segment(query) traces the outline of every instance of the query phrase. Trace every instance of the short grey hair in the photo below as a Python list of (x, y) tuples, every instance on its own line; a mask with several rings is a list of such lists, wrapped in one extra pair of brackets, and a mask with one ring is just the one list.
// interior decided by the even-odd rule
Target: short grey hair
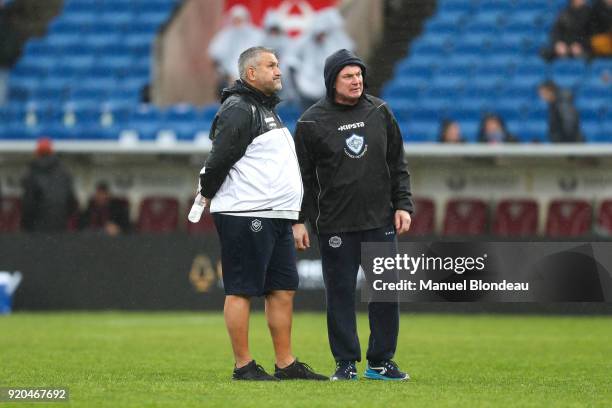
[(272, 49), (261, 46), (257, 46), (249, 48), (241, 53), (238, 60), (238, 65), (239, 75), (241, 80), (246, 81), (247, 75), (247, 71), (249, 67), (255, 67), (260, 54), (264, 53), (268, 53), (272, 54), (276, 56), (276, 52)]

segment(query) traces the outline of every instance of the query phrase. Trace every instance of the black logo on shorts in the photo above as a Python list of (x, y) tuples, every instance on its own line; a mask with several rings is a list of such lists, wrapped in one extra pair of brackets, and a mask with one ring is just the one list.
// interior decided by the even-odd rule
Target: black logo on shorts
[(254, 219), (251, 223), (250, 229), (254, 232), (258, 232), (262, 230), (263, 226), (262, 227), (262, 222), (258, 219)]

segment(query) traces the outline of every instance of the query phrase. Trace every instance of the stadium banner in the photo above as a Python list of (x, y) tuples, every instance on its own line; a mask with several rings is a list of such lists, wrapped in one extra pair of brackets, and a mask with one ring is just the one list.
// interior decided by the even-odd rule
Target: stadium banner
[[(184, 233), (148, 235), (144, 234), (113, 237), (88, 233), (47, 234), (0, 234), (0, 271), (12, 274), (20, 273), (22, 277), (21, 283), (13, 295), (12, 304), (13, 310), (99, 310), (109, 309), (132, 310), (200, 310), (207, 309), (222, 310), (224, 298), (220, 261), (220, 249), (216, 233), (192, 235)], [(311, 251), (305, 256), (301, 256), (298, 262), (302, 290), (296, 297), (296, 307), (319, 310), (325, 307), (324, 289), (317, 251)]]
[[(219, 244), (215, 233), (192, 235), (184, 233), (149, 235), (144, 234), (113, 237), (84, 233), (51, 234), (0, 234), (0, 271), (13, 275), (20, 274), (22, 280), (12, 296), (12, 311), (41, 310), (222, 310), (224, 298)], [(509, 296), (492, 296), (488, 290), (469, 291), (425, 292), (400, 305), (402, 310), (412, 312), (531, 313), (612, 314), (609, 286), (603, 286), (597, 299), (580, 295), (586, 293), (590, 296), (599, 293), (589, 291), (596, 280), (595, 272), (610, 271), (611, 243), (486, 243), (474, 241), (460, 244), (453, 243), (399, 242), (400, 253), (462, 257), (487, 255), (485, 274), (503, 273), (507, 281), (520, 281), (526, 265), (539, 257), (544, 260), (541, 272), (548, 273), (560, 265), (575, 268), (561, 271), (569, 276), (579, 270), (582, 274), (569, 292), (573, 301), (566, 301), (551, 297), (538, 303), (523, 294), (520, 302), (506, 302)], [(295, 310), (325, 311), (325, 296), (318, 245), (314, 237), (312, 249), (298, 253), (297, 264), (301, 285), (295, 297)], [(461, 271), (461, 267), (456, 261), (454, 272), (427, 272), (432, 280), (471, 279), (476, 272)], [(362, 260), (367, 270), (367, 257), (380, 256), (376, 251), (370, 256), (366, 247)], [(367, 303), (356, 300), (357, 310), (367, 311)], [(254, 299), (253, 306), (258, 309), (263, 307), (263, 299)], [(359, 272), (359, 286), (364, 287), (364, 274)], [(545, 273), (542, 279), (551, 279)], [(464, 267), (472, 264), (466, 261)]]
[(397, 245), (393, 243), (362, 243), (362, 266), (365, 277), (361, 284), (362, 301), (392, 302), (396, 301), (409, 302), (531, 302), (544, 303), (567, 302), (612, 302), (612, 242), (402, 242)]

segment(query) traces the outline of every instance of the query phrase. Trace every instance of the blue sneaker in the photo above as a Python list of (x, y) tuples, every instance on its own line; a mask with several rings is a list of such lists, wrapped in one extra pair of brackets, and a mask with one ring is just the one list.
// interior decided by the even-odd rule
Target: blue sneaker
[(409, 380), (410, 378), (408, 374), (400, 371), (397, 365), (394, 361), (390, 360), (384, 360), (379, 362), (368, 362), (367, 368), (365, 372), (365, 378), (377, 380), (389, 380), (396, 381)]
[(336, 371), (330, 378), (331, 381), (352, 380), (356, 380), (358, 379), (356, 366), (354, 361), (338, 361), (336, 364)]

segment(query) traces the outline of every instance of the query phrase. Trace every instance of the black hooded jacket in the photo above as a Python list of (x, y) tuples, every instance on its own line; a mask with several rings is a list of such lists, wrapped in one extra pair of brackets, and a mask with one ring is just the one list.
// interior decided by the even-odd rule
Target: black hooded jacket
[(300, 219), (301, 223), (308, 219), (318, 233), (335, 233), (365, 230), (384, 227), (392, 224), (394, 210), (402, 209), (412, 213), (413, 209), (411, 198), (410, 177), (404, 156), (403, 141), (396, 119), (384, 101), (364, 93), (357, 104), (353, 106), (341, 105), (334, 102), (333, 84), (339, 71), (346, 65), (358, 65), (364, 67), (364, 63), (347, 50), (340, 50), (327, 59), (325, 68), (328, 96), (320, 100), (303, 114), (297, 125), (295, 139), (305, 192)]
[(55, 155), (39, 157), (31, 163), (29, 171), (23, 181), (24, 194), (23, 199), (22, 226), (24, 230), (32, 232), (58, 232), (66, 230), (69, 217), (73, 215), (77, 208), (77, 203), (74, 195), (71, 176)]

